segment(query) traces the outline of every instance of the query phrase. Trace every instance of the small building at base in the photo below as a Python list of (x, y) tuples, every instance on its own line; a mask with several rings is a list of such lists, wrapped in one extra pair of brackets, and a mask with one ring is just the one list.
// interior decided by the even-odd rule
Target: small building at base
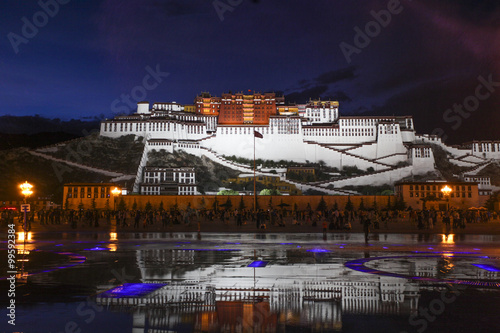
[(112, 194), (113, 189), (116, 188), (120, 189), (120, 186), (114, 183), (70, 183), (64, 184), (63, 199), (63, 209), (78, 209), (78, 207), (84, 207), (85, 209), (89, 209), (94, 205), (96, 209), (114, 209), (115, 201), (119, 199)]
[[(482, 203), (479, 197), (478, 184), (469, 182), (456, 182), (434, 181), (426, 182), (400, 182), (395, 184), (395, 194), (397, 198), (404, 201), (407, 205), (413, 209), (433, 209), (437, 210), (458, 209), (466, 209), (480, 206)], [(448, 195), (443, 190), (447, 185), (451, 190)]]

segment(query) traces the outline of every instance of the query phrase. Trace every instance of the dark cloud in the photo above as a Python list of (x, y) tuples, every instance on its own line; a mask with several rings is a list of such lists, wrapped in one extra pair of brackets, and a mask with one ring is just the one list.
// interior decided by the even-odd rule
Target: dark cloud
[(321, 95), (325, 93), (328, 89), (328, 86), (324, 85), (319, 85), (321, 86), (317, 86), (298, 92), (294, 92), (285, 96), (286, 102), (291, 103), (305, 103), (310, 99), (317, 99), (321, 98)]
[(335, 91), (335, 92), (327, 94), (322, 96), (322, 99), (329, 100), (333, 100), (341, 102), (350, 102), (353, 100), (343, 91)]
[(327, 72), (320, 75), (314, 79), (317, 83), (324, 85), (325, 84), (330, 84), (338, 82), (343, 80), (347, 80), (352, 79), (356, 77), (355, 70), (356, 69), (352, 66), (350, 67), (344, 68)]
[[(483, 140), (489, 140), (498, 139), (498, 130), (493, 126), (488, 126), (484, 123), (484, 119), (490, 119), (492, 124), (499, 119), (497, 108), (499, 98), (492, 94), (488, 99), (481, 101), (476, 111), (472, 112), (465, 111), (462, 115), (447, 110), (453, 110), (455, 106), (462, 106), (465, 99), (475, 94), (475, 89), (479, 83), (477, 76), (457, 79), (444, 79), (440, 81), (429, 82), (407, 90), (393, 96), (380, 106), (373, 106), (362, 114), (369, 115), (413, 115), (416, 129), (418, 133), (432, 133), (439, 134), (447, 143), (458, 144), (476, 139)], [(446, 118), (445, 112), (449, 112)]]

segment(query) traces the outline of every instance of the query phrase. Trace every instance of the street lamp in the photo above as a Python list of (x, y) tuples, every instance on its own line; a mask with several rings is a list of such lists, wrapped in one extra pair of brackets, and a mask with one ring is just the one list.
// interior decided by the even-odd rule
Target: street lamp
[(447, 201), (447, 210), (449, 210), (449, 197), (452, 190), (448, 185), (444, 185), (446, 186), (442, 188), (441, 191), (446, 199)]
[[(26, 204), (27, 200), (27, 198), (33, 194), (33, 190), (32, 192), (33, 185), (32, 185), (26, 181), (24, 181), (26, 182), (20, 185), (21, 191), (24, 197), (24, 199), (23, 203)], [(27, 210), (24, 206), (23, 212), (24, 210), (24, 227), (23, 225), (24, 232), (27, 232)]]
[(121, 192), (116, 186), (111, 192), (114, 198), (114, 212), (116, 209), (116, 198)]
[(27, 221), (27, 212), (29, 211), (28, 206), (27, 204), (26, 206), (27, 198), (33, 194), (32, 187), (33, 189), (33, 185), (32, 185), (26, 181), (25, 182), (19, 186), (21, 190), (21, 192), (24, 197), (24, 205), (20, 205), (24, 213), (24, 219), (23, 232), (24, 236), (23, 257), (21, 272), (21, 276), (24, 277), (24, 266), (26, 251), (26, 241), (28, 237), (27, 232), (28, 232)]

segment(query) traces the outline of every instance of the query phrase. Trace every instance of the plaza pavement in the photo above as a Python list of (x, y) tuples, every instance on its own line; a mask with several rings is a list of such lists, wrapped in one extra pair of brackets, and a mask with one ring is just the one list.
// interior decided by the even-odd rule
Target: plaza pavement
[[(76, 229), (71, 228), (71, 225), (64, 223), (58, 225), (52, 224), (44, 225), (40, 225), (36, 219), (32, 225), (31, 232), (43, 232), (55, 233), (62, 232), (101, 232), (105, 233), (112, 232), (197, 232), (199, 227), (201, 232), (236, 233), (323, 233), (322, 222), (315, 226), (305, 224), (299, 225), (292, 225), (291, 221), (286, 221), (285, 227), (274, 226), (268, 224), (266, 229), (257, 229), (255, 222), (248, 221), (243, 226), (237, 226), (235, 220), (231, 219), (227, 224), (220, 220), (208, 221), (201, 221), (198, 228), (198, 222), (193, 221), (188, 224), (171, 224), (163, 228), (161, 224), (148, 225), (145, 229), (142, 225), (138, 228), (133, 227), (133, 219), (128, 220), (129, 225), (124, 227), (117, 227), (114, 218), (109, 225), (104, 219), (100, 219), (98, 227), (79, 224)], [(404, 219), (394, 219), (387, 223), (386, 227), (382, 222), (379, 229), (374, 229), (372, 224), (370, 229), (370, 233), (392, 233), (415, 234), (423, 233), (427, 234), (431, 233), (438, 234), (450, 233), (457, 234), (471, 234), (500, 235), (500, 220), (498, 219), (485, 223), (474, 223), (466, 224), (466, 228), (450, 228), (446, 233), (446, 228), (444, 224), (439, 221), (432, 229), (418, 229), (416, 223), (412, 223), (406, 218)], [(328, 230), (327, 233), (363, 233), (363, 227), (357, 219), (351, 223), (353, 229), (349, 230)], [(22, 225), (16, 220), (16, 231), (22, 231)], [(3, 232), (7, 232), (3, 227)]]

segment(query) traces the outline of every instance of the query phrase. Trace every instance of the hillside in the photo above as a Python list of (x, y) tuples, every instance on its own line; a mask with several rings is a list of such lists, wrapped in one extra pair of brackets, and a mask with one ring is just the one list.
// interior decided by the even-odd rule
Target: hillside
[(54, 144), (65, 141), (74, 139), (78, 137), (76, 135), (63, 132), (40, 132), (42, 133), (28, 134), (22, 134), (0, 133), (0, 150), (12, 149), (22, 147), (32, 148), (36, 148)]
[(4, 116), (0, 116), (0, 133), (11, 134), (21, 134), (32, 135), (38, 133), (50, 133), (55, 132), (66, 133), (77, 137), (81, 137), (88, 134), (93, 130), (99, 129), (100, 123), (100, 119), (95, 119), (91, 121), (85, 121), (73, 119), (69, 120), (51, 119), (43, 117), (37, 115), (33, 116), (18, 116), (6, 115)]
[(85, 181), (104, 182), (109, 181), (110, 177), (68, 166), (30, 154), (29, 150), (22, 148), (0, 151), (0, 173), (2, 176), (2, 186), (0, 186), (0, 200), (4, 201), (9, 200), (18, 200), (22, 199), (18, 186), (25, 181), (28, 181), (34, 185), (35, 192), (34, 197), (36, 199), (40, 197), (47, 198), (58, 203), (62, 203), (63, 183)]
[(101, 169), (127, 174), (136, 174), (137, 170), (144, 147), (142, 142), (142, 138), (137, 138), (133, 135), (123, 136), (119, 138), (115, 139), (99, 136), (99, 133), (93, 133), (85, 137), (73, 140), (53, 147), (49, 149), (42, 150), (43, 153), (48, 154), (54, 157)]

